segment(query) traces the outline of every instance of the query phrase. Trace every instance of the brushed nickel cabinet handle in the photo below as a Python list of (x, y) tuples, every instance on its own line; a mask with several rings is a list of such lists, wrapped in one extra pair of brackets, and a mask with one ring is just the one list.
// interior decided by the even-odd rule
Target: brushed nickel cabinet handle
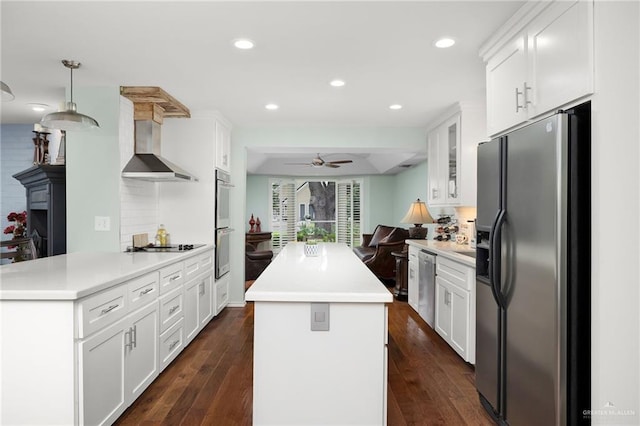
[(102, 310), (100, 315), (103, 315), (108, 313), (112, 311), (118, 307), (119, 307), (119, 304), (115, 304), (110, 306), (109, 307)]

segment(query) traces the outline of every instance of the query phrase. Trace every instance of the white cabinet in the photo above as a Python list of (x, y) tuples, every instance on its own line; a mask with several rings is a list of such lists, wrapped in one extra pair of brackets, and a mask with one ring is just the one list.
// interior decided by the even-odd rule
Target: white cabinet
[(444, 339), (466, 362), (475, 363), (475, 273), (473, 268), (448, 259), (442, 256), (438, 256), (436, 262), (436, 284), (435, 329)]
[(158, 364), (158, 305), (154, 302), (79, 342), (78, 358), (79, 368), (79, 411), (81, 424), (110, 424), (140, 395), (159, 373)]
[(593, 92), (593, 57), (594, 53), (593, 0), (564, 1), (529, 3), (520, 11), (519, 24), (515, 25), (510, 21), (499, 35), (482, 48), (481, 54), (486, 62), (488, 125), (489, 134), (493, 135), (574, 101)]
[(228, 273), (215, 282), (215, 315), (217, 315), (227, 306), (229, 299), (229, 275)]
[(481, 104), (469, 102), (460, 102), (444, 115), (444, 119), (436, 120), (435, 125), (428, 133), (427, 140), (428, 170), (428, 185), (427, 206), (432, 207), (461, 206), (476, 206), (476, 156), (478, 143), (486, 139), (486, 125), (485, 108)]
[(231, 134), (229, 127), (224, 123), (217, 119), (215, 124), (216, 150), (216, 158), (215, 163), (216, 167), (225, 171), (230, 172), (230, 168)]
[(186, 343), (190, 342), (197, 334), (209, 321), (213, 316), (214, 294), (213, 279), (213, 275), (210, 271), (192, 280), (185, 285), (185, 316), (184, 321), (185, 325)]
[(419, 289), (419, 275), (418, 277), (419, 269), (419, 264), (418, 255), (419, 249), (413, 246), (409, 245), (408, 254), (408, 304), (418, 313)]

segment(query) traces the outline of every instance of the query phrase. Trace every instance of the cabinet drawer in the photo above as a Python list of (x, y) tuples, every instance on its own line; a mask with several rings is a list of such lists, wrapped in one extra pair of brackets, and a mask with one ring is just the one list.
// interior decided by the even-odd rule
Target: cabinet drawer
[(116, 287), (91, 296), (79, 302), (78, 308), (79, 322), (78, 337), (83, 338), (125, 316), (128, 311), (126, 303), (126, 295), (127, 289), (126, 285), (121, 285)]
[(182, 318), (174, 324), (160, 336), (160, 348), (159, 350), (160, 362), (161, 371), (180, 353), (184, 346), (184, 331), (183, 320)]
[(184, 309), (184, 296), (183, 289), (179, 288), (168, 294), (161, 297), (160, 302), (160, 325), (161, 333), (166, 330), (179, 319), (183, 317)]
[(471, 290), (471, 286), (474, 278), (474, 269), (470, 267), (448, 259), (443, 256), (438, 256), (436, 263), (436, 274), (444, 278), (451, 283), (465, 290)]
[(160, 269), (160, 294), (165, 294), (178, 287), (183, 284), (184, 278), (184, 262), (180, 262)]
[(213, 265), (213, 256), (211, 252), (207, 252), (207, 253), (192, 257), (184, 261), (185, 281), (189, 281), (192, 278), (200, 274), (212, 269)]
[(131, 281), (127, 285), (129, 310), (132, 311), (156, 299), (159, 294), (159, 273), (157, 272), (150, 273)]

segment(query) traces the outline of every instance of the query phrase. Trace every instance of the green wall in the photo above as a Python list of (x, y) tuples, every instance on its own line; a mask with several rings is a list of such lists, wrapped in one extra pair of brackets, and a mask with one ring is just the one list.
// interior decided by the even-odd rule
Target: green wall
[[(79, 112), (92, 117), (100, 123), (100, 129), (67, 132), (66, 151), (67, 228), (67, 252), (90, 251), (119, 251), (120, 205), (119, 185), (120, 181), (119, 122), (119, 87), (80, 89), (74, 90), (74, 98)], [(94, 216), (105, 216), (110, 218), (110, 231), (95, 231)]]
[[(397, 175), (390, 176), (382, 175), (375, 175), (360, 177), (348, 177), (352, 179), (361, 179), (363, 183), (362, 199), (363, 223), (363, 233), (372, 232), (378, 224), (383, 224), (408, 228), (411, 224), (402, 224), (400, 221), (413, 201), (417, 198), (424, 200), (426, 196), (427, 164), (423, 162)], [(257, 175), (247, 175), (246, 182), (246, 218), (252, 214), (256, 217), (260, 217), (263, 224), (262, 230), (269, 230), (268, 216), (269, 212), (269, 176)], [(248, 221), (245, 225), (245, 230), (249, 229)], [(336, 180), (341, 178), (335, 177)]]

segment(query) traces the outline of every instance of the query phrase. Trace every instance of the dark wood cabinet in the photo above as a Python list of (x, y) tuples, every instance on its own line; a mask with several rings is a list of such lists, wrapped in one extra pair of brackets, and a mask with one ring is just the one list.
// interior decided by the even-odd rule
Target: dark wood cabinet
[(39, 257), (43, 257), (66, 253), (66, 170), (64, 165), (38, 165), (13, 175), (26, 188), (27, 206), (27, 228), (28, 236), (33, 238)]

